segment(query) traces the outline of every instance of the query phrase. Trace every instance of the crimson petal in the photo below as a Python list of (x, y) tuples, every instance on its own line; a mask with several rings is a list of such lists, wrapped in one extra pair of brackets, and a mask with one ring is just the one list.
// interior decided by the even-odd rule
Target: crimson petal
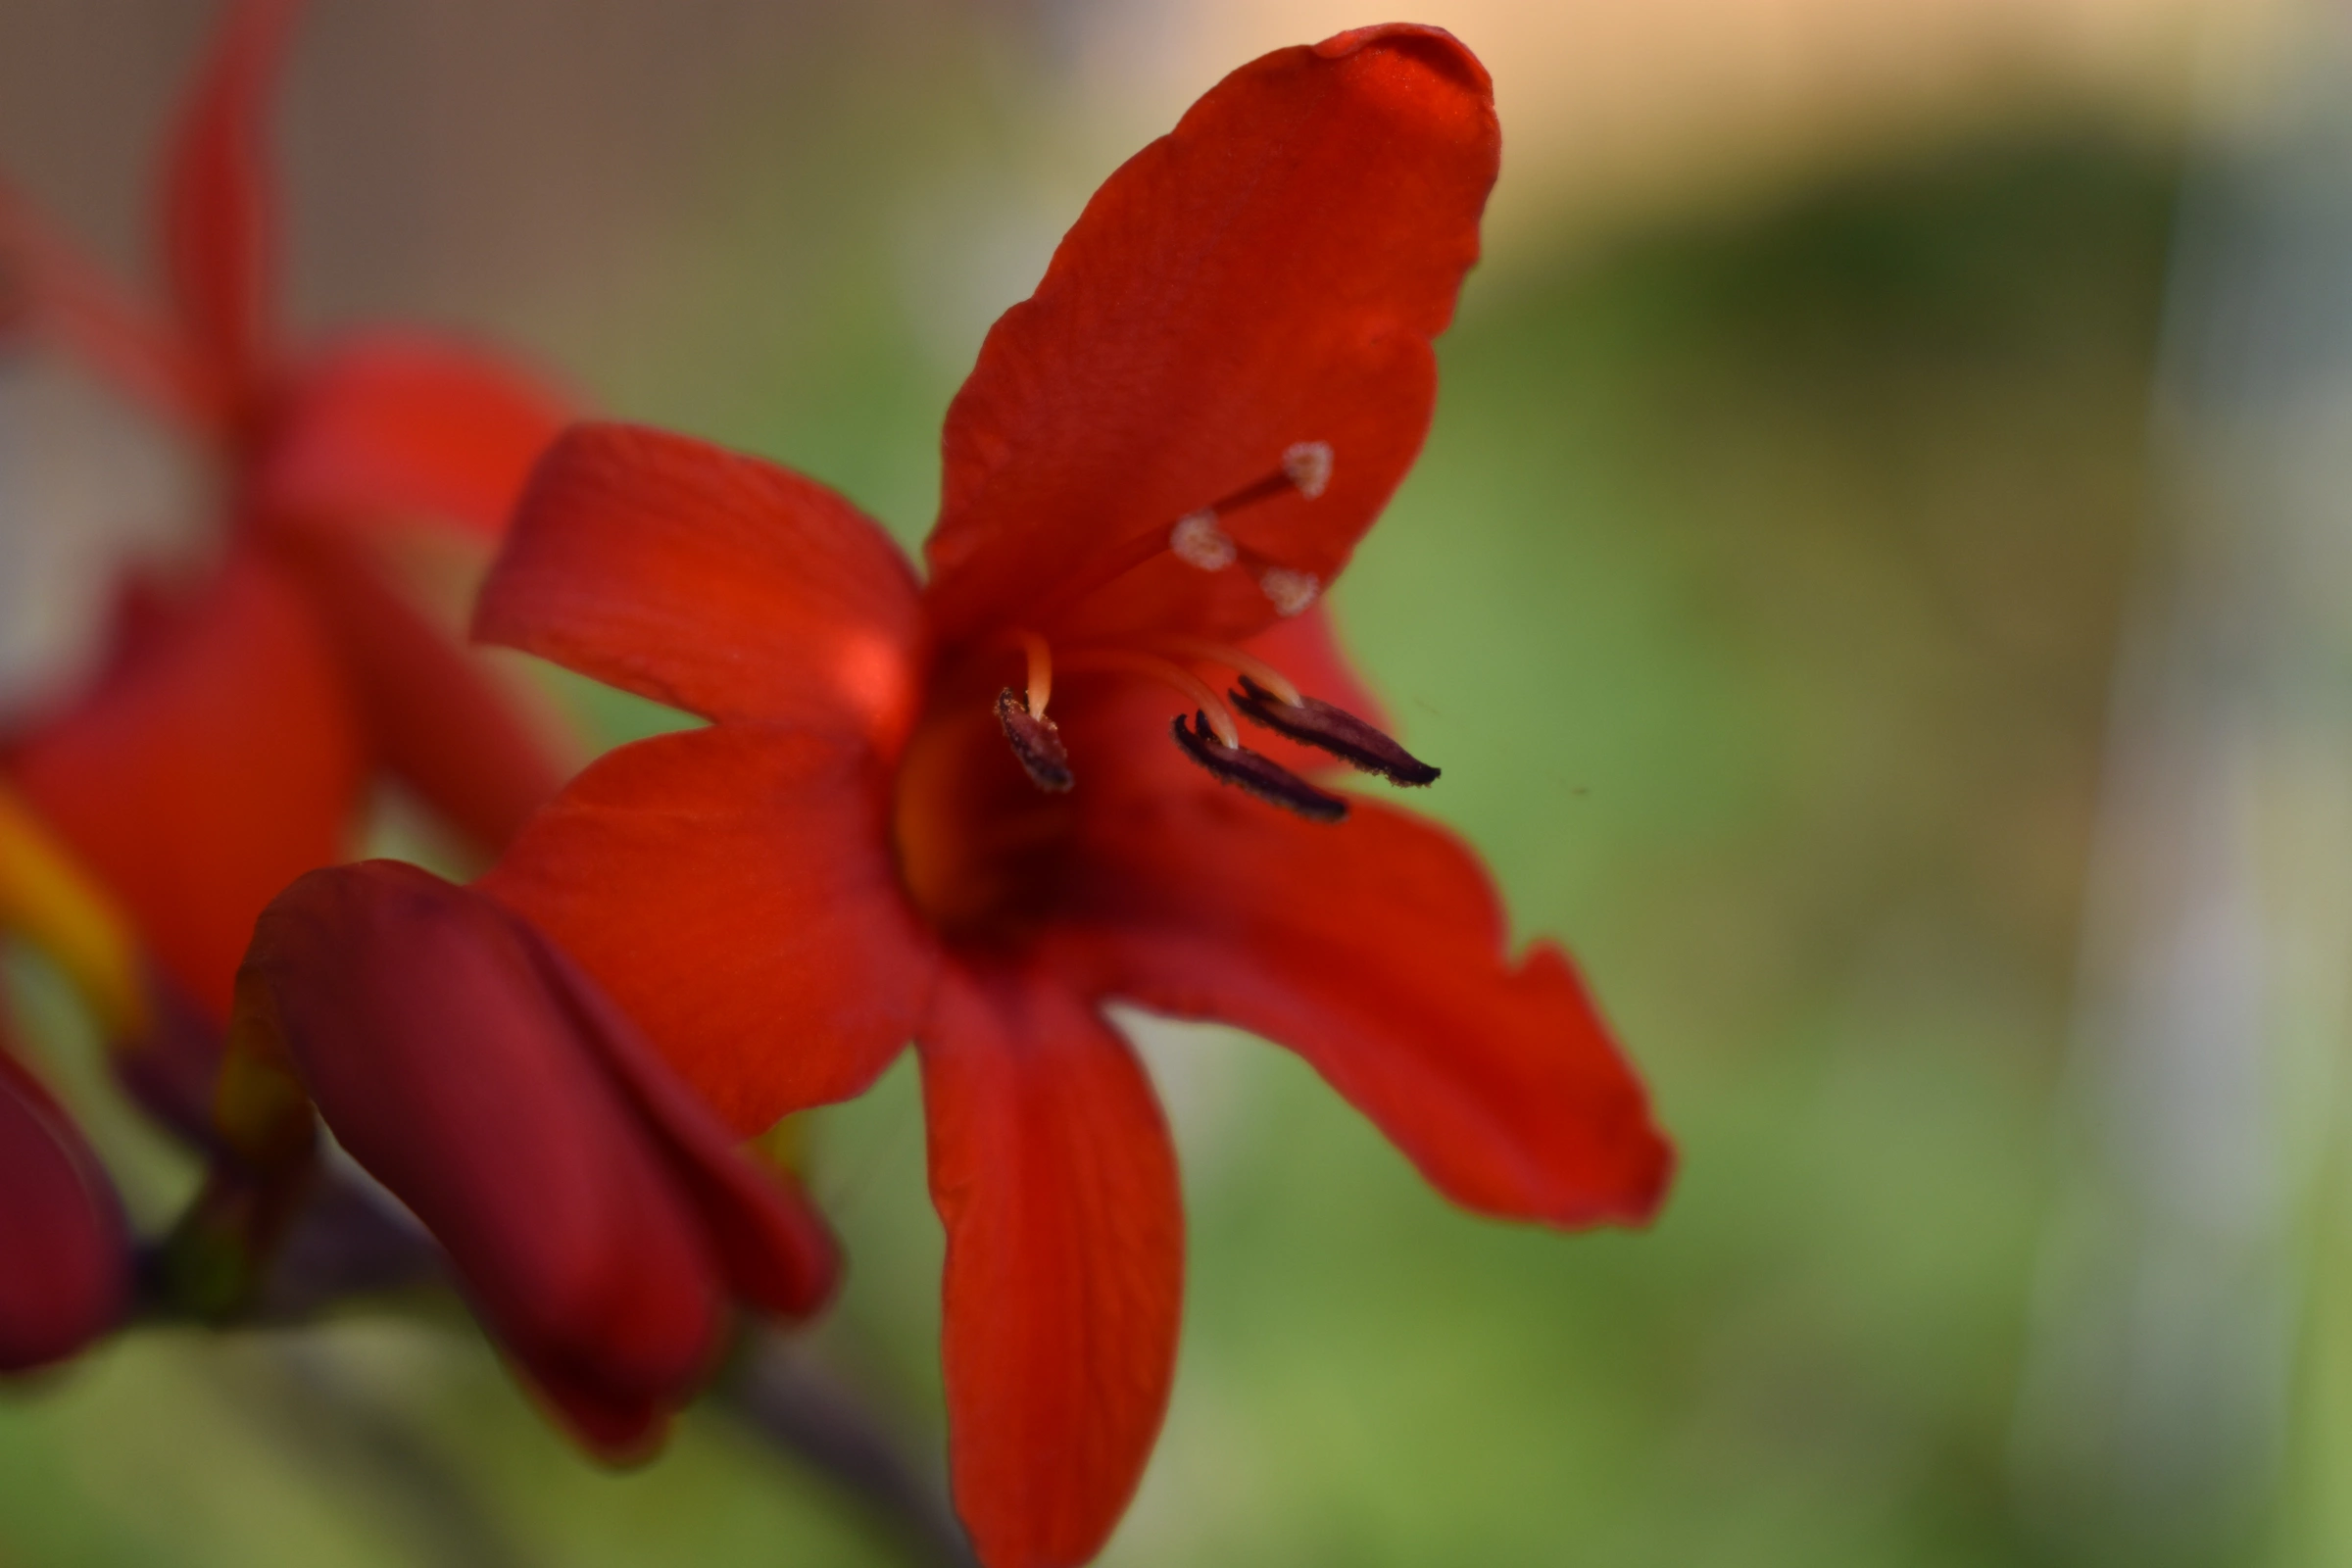
[(169, 976), (218, 1021), (226, 1017), (233, 976), (259, 911), (295, 875), (342, 858), (362, 783), (361, 742), (325, 637), (302, 596), (275, 565), (249, 552), (233, 558), (192, 604), (164, 611), (159, 626), (128, 641), (122, 659), (80, 701), (21, 738), (5, 760), (25, 799), (114, 895)]
[(1183, 1224), (1173, 1152), (1154, 1094), (1132, 1053), (1083, 1000), (1048, 976), (949, 969), (921, 1050), (933, 1199), (948, 1232), (943, 1341), (956, 1506), (989, 1568), (1058, 1568), (1092, 1559), (1132, 1496), (1165, 1411), (1174, 1366), (1182, 1295)]
[(532, 811), (551, 798), (566, 773), (545, 732), (552, 727), (526, 710), (520, 690), (506, 690), (496, 669), (434, 625), (404, 597), (371, 539), (327, 528), (288, 535), (281, 556), (309, 591), (338, 655), (374, 760), (403, 780), (480, 851), (492, 855), (509, 841)]
[(711, 1362), (720, 1326), (722, 1274), (695, 1180), (680, 1181), (680, 1152), (690, 1151), (697, 1178), (733, 1154), (713, 1118), (670, 1104), (650, 1124), (630, 1079), (612, 1068), (635, 1051), (625, 1026), (543, 942), (495, 902), (401, 863), (377, 861), (304, 876), (265, 912), (239, 985), (239, 1028), (258, 1032), (291, 1063), (345, 1149), (409, 1206), (443, 1245), (484, 1316), (592, 1447), (624, 1458), (649, 1435), (648, 1415), (680, 1405)]
[(698, 1204), (729, 1285), (740, 1298), (774, 1314), (796, 1318), (813, 1315), (828, 1299), (840, 1274), (839, 1250), (829, 1231), (784, 1175), (757, 1167), (739, 1152), (729, 1130), (649, 1049), (637, 1032), (570, 959), (525, 924), (545, 985), (626, 1092), (671, 1160), (674, 1171)]
[(290, 392), (260, 481), (265, 503), (272, 512), (362, 520), (421, 517), (453, 523), (489, 538), (502, 534), (531, 467), (567, 419), (567, 400), (500, 357), (466, 344), (406, 332), (380, 330), (344, 338), (308, 363)]
[(115, 387), (175, 421), (202, 425), (216, 415), (207, 401), (211, 394), (171, 332), (123, 295), (100, 268), (55, 230), (10, 183), (0, 179), (0, 328), (10, 327), (19, 316), (50, 333)]
[[(1419, 451), (1435, 397), (1433, 339), (1448, 322), (1461, 276), (1478, 255), (1477, 222), (1497, 167), (1499, 142), (1487, 74), (1465, 48), (1440, 29), (1393, 24), (1271, 54), (1234, 73), (1102, 186), (1060, 247), (1036, 293), (998, 321), (947, 419), (943, 514), (927, 545), (938, 632), (953, 644), (1016, 623), (1053, 638), (1156, 629), (1234, 638), (1276, 619), (1275, 598), (1259, 582), (1268, 564), (1329, 583)], [(1221, 521), (1243, 550), (1238, 563), (1212, 572), (1179, 560), (1165, 548), (1177, 520), (1283, 469), (1286, 452), (1298, 443), (1326, 443), (1335, 462), (1315, 498), (1289, 487)]]
[(592, 975), (672, 1066), (740, 1132), (758, 1132), (788, 1112), (862, 1091), (911, 1036), (927, 1005), (937, 958), (935, 943), (906, 903), (889, 848), (888, 784), (882, 767), (858, 745), (771, 726), (724, 725), (625, 746), (594, 763), (529, 823), (480, 885), (536, 923)]
[(887, 754), (910, 725), (921, 668), (921, 619), (912, 571), (894, 544), (849, 501), (795, 472), (684, 437), (633, 426), (584, 423), (564, 435), (536, 472), (478, 605), (475, 636), (532, 652), (592, 677), (710, 718), (770, 721), (858, 738)]
[(191, 352), (216, 381), (223, 401), (243, 408), (260, 395), (272, 352), (270, 316), (275, 296), (276, 195), (265, 167), (264, 118), (302, 0), (231, 0), (223, 14), (210, 52), (183, 104), (164, 170), (159, 222), (167, 274)]
[(1478, 1210), (1567, 1226), (1646, 1222), (1661, 1200), (1672, 1171), (1673, 1151), (1651, 1121), (1645, 1094), (1563, 954), (1547, 943), (1509, 962), (1501, 908), (1476, 857), (1446, 830), (1360, 798), (1346, 828), (1319, 827), (1201, 791), (1149, 796), (1090, 814), (1084, 875), (1055, 953), (1079, 983), (1175, 1015), (1230, 1021), (1299, 1052), (1453, 1200)]
[(0, 1372), (17, 1373), (69, 1356), (121, 1321), (127, 1302), (130, 1279), (128, 1239), (121, 1209), (103, 1170), (66, 1114), (0, 1040)]

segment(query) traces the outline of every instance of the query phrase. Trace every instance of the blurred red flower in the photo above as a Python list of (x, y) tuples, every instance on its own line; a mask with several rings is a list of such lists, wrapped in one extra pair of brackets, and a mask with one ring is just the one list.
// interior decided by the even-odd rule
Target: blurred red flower
[(408, 1206), (441, 1244), (476, 1308), (560, 1418), (591, 1448), (614, 1460), (642, 1456), (709, 1371), (720, 1348), (729, 1297), (779, 1315), (804, 1318), (823, 1304), (839, 1272), (836, 1250), (820, 1220), (782, 1176), (762, 1170), (567, 959), (511, 910), (411, 865), (376, 860), (304, 875), (266, 909), (238, 979), (227, 1103), (263, 1112), (229, 1131), (259, 1166), (299, 1169), (311, 1151), (306, 1095), (346, 1151)]
[[(0, 1007), (0, 1373), (18, 1372), (64, 1358), (116, 1326), (127, 1308), (131, 1280), (130, 1238), (113, 1185), (72, 1119), (16, 1054), (5, 1009)], [(0, 785), (0, 935), (41, 954), (83, 998), (110, 1033), (136, 1033), (143, 1004), (133, 945), (105, 901), (13, 794)]]
[(563, 420), (564, 402), (522, 371), (468, 346), (398, 329), (353, 333), (296, 352), (274, 322), (275, 194), (262, 165), (263, 116), (300, 0), (234, 0), (180, 114), (162, 172), (159, 229), (171, 310), (159, 320), (125, 299), (6, 185), (0, 183), (0, 295), (118, 386), (203, 439), (218, 462), (224, 528), (216, 564), (189, 582), (127, 574), (108, 657), (93, 682), (7, 736), (0, 766), (122, 902), (168, 976), (220, 1020), (255, 915), (297, 873), (343, 858), (371, 772), (394, 773), (484, 851), (495, 850), (562, 776), (534, 723), (395, 582), (382, 547), (394, 527), (423, 519), (495, 537), (531, 463)]
[(65, 1358), (114, 1327), (125, 1309), (129, 1294), (130, 1254), (127, 1231), (112, 1184), (71, 1119), (14, 1054), (0, 1029), (0, 1373), (15, 1373)]
[[(1544, 943), (1512, 961), (1501, 909), (1476, 857), (1443, 828), (1311, 781), (1328, 753), (1408, 783), (1435, 777), (1377, 729), (1314, 605), (1419, 451), (1436, 394), (1432, 339), (1448, 321), (1499, 155), (1489, 78), (1443, 31), (1396, 24), (1271, 54), (1230, 76), (1095, 195), (1032, 298), (999, 321), (947, 419), (944, 510), (928, 543), (929, 584), (848, 501), (792, 472), (650, 429), (578, 426), (543, 461), (480, 604), (475, 631), (714, 721), (611, 754), (534, 819), (482, 883), (579, 958), (676, 1066), (743, 1131), (864, 1089), (910, 1037), (920, 1044), (934, 1199), (948, 1230), (945, 1352), (957, 1506), (995, 1568), (1080, 1562), (1101, 1547), (1139, 1477), (1169, 1394), (1181, 1294), (1182, 1219), (1168, 1132), (1139, 1062), (1100, 1012), (1105, 999), (1237, 1024), (1296, 1049), (1452, 1198), (1476, 1210), (1571, 1226), (1646, 1220), (1673, 1165), (1638, 1082), (1560, 950)], [(1262, 750), (1243, 748), (1235, 711), (1275, 731)], [(1201, 677), (1219, 669), (1242, 681), (1228, 704)]]

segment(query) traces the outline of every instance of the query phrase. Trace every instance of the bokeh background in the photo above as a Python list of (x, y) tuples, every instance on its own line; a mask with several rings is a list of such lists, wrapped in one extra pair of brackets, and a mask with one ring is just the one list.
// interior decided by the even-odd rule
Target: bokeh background
[[(1494, 70), (1507, 148), (1484, 263), (1465, 289), (1428, 451), (1332, 602), (1410, 743), (1447, 770), (1426, 802), (1491, 857), (1521, 931), (1566, 936), (1654, 1084), (1686, 1175), (1652, 1231), (1565, 1239), (1452, 1212), (1298, 1063), (1251, 1040), (1134, 1018), (1178, 1130), (1193, 1232), (1187, 1330), (1168, 1431), (1106, 1563), (1767, 1567), (2352, 1562), (2352, 1304), (2336, 1067), (2352, 1032), (2352, 10), (2313, 0), (1429, 0)], [(1383, 17), (1314, 0), (317, 0), (280, 116), (298, 317), (447, 321), (521, 346), (600, 409), (708, 435), (807, 468), (918, 540), (936, 496), (938, 420), (992, 318), (1025, 292), (1096, 181), (1252, 54)], [(597, 1472), (540, 1424), (455, 1310), (428, 1305), (265, 1336), (147, 1331), (0, 1399), (0, 1564), (883, 1564), (906, 1559), (891, 1529), (821, 1478), (703, 1415), (646, 1471)], [(37, 352), (0, 355), (0, 705), (66, 682), (90, 655), (106, 562), (181, 537), (191, 484), (169, 446)], [(0, 0), (0, 163), (128, 272), (142, 265), (149, 158), (211, 10), (190, 0)], [(937, 1467), (937, 1262), (914, 1082), (907, 1070), (805, 1130), (815, 1188), (851, 1244), (854, 1283), (808, 1349)], [(145, 1217), (166, 1215), (193, 1173), (110, 1104), (57, 986), (21, 957), (10, 974)], [(548, 688), (601, 746), (674, 720), (552, 676)], [(433, 853), (390, 799), (378, 846)]]

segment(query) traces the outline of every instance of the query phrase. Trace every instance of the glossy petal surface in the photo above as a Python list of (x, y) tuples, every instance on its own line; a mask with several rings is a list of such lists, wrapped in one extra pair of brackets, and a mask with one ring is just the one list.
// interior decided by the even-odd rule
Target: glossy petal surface
[(264, 164), (265, 119), (301, 0), (231, 0), (183, 105), (164, 169), (160, 229), (167, 277), (189, 349), (227, 404), (246, 405), (259, 395), (273, 352), (270, 313), (274, 302), (277, 216), (273, 184)]
[(1184, 1274), (1182, 1220), (1173, 1153), (1153, 1092), (1129, 1049), (1084, 1002), (1048, 977), (950, 969), (921, 1048), (932, 1193), (948, 1234), (944, 1345), (956, 1503), (989, 1568), (1055, 1568), (1092, 1559), (1131, 1496), (1163, 1416), (1173, 1371)]
[[(1498, 138), (1486, 73), (1461, 45), (1436, 29), (1394, 25), (1271, 54), (1234, 73), (1102, 185), (1061, 246), (1034, 296), (999, 320), (948, 416), (944, 512), (927, 547), (940, 638), (952, 644), (1013, 622), (1051, 636), (1161, 629), (1243, 636), (1277, 616), (1254, 573), (1269, 563), (1330, 582), (1419, 451), (1435, 396), (1432, 337), (1447, 324), (1460, 279), (1478, 253), (1477, 221), (1497, 167)], [(1165, 551), (1176, 520), (1276, 471), (1293, 443), (1327, 442), (1336, 458), (1327, 490), (1313, 500), (1291, 490), (1223, 520), (1246, 556), (1225, 570), (1201, 571)]]
[(502, 533), (532, 466), (568, 418), (566, 400), (506, 360), (468, 345), (410, 332), (377, 331), (339, 340), (306, 365), (290, 395), (260, 483), (270, 508), (308, 515), (370, 519), (420, 517), (454, 523), (490, 538)]
[[(604, 1402), (681, 1401), (714, 1350), (722, 1301), (717, 1269), (695, 1211), (625, 1096), (544, 981), (530, 943), (497, 905), (407, 865), (379, 861), (313, 873), (294, 884), (263, 916), (239, 987), (239, 1026), (264, 1029), (294, 1067), (342, 1146), (419, 1218), (448, 1251), (476, 1304), (523, 1364), (559, 1389), (588, 1389)], [(607, 1448), (621, 1435), (594, 1427), (583, 1434)]]
[(592, 423), (568, 431), (538, 469), (480, 601), (475, 635), (540, 655), (582, 673), (706, 717), (768, 721), (857, 738), (887, 752), (910, 723), (920, 672), (921, 621), (912, 571), (894, 544), (846, 499), (791, 471), (687, 438), (637, 427)]
[(319, 529), (286, 541), (282, 556), (318, 609), (341, 664), (374, 761), (404, 781), (486, 856), (502, 848), (562, 782), (565, 770), (518, 690), (507, 688), (486, 662), (432, 623), (407, 599), (367, 536)]
[(1645, 1094), (1561, 952), (1545, 942), (1510, 962), (1500, 907), (1476, 857), (1443, 828), (1361, 799), (1344, 828), (1311, 825), (1229, 794), (1196, 792), (1141, 798), (1090, 816), (1084, 887), (1073, 895), (1059, 953), (1085, 984), (1175, 1015), (1227, 1020), (1299, 1052), (1454, 1200), (1481, 1211), (1570, 1226), (1646, 1221), (1673, 1170), (1673, 1152), (1651, 1122)]
[(759, 1132), (786, 1112), (858, 1094), (912, 1035), (925, 1010), (937, 960), (933, 942), (906, 905), (888, 853), (887, 779), (861, 746), (768, 726), (725, 725), (626, 746), (593, 764), (528, 825), (480, 886), (521, 911), (593, 975), (666, 1059), (741, 1132)]
[(165, 971), (218, 1020), (225, 1017), (234, 973), (258, 913), (295, 875), (342, 858), (362, 781), (362, 747), (331, 650), (310, 607), (273, 565), (249, 553), (235, 557), (193, 602), (165, 609), (126, 645), (117, 665), (68, 710), (23, 737), (6, 760), (24, 796), (125, 909)]
[(0, 1373), (22, 1371), (68, 1356), (117, 1324), (125, 1308), (129, 1285), (129, 1242), (110, 1183), (74, 1125), (0, 1039)]

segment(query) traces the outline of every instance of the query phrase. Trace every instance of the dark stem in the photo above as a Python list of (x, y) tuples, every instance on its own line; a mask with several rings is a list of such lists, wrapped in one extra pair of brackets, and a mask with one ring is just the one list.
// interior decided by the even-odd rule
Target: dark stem
[[(777, 1329), (757, 1327), (711, 1401), (738, 1425), (851, 1494), (886, 1524), (914, 1560), (931, 1568), (979, 1568), (943, 1492), (852, 1389)], [(234, 1317), (222, 1317), (209, 1301), (172, 1288), (163, 1247), (150, 1248), (137, 1315), (147, 1321), (202, 1321), (225, 1328), (295, 1328), (340, 1306), (401, 1292), (451, 1285), (444, 1253), (424, 1231), (361, 1178), (329, 1167), (318, 1172), (261, 1281)], [(506, 1546), (478, 1500), (451, 1482), (425, 1432), (378, 1406), (344, 1410), (347, 1426), (321, 1453), (321, 1461), (348, 1473), (370, 1456), (386, 1467), (390, 1490), (419, 1517), (429, 1510), (445, 1517), (453, 1547), (432, 1560), (492, 1566), (525, 1561)], [(338, 1374), (326, 1347), (283, 1347), (270, 1381), (281, 1428), (317, 1428), (348, 1395), (365, 1401), (366, 1393)]]
[(918, 1560), (934, 1568), (980, 1568), (960, 1525), (935, 1481), (910, 1463), (901, 1444), (876, 1418), (853, 1389), (780, 1333), (755, 1330), (714, 1401), (740, 1424), (842, 1486), (888, 1525)]

